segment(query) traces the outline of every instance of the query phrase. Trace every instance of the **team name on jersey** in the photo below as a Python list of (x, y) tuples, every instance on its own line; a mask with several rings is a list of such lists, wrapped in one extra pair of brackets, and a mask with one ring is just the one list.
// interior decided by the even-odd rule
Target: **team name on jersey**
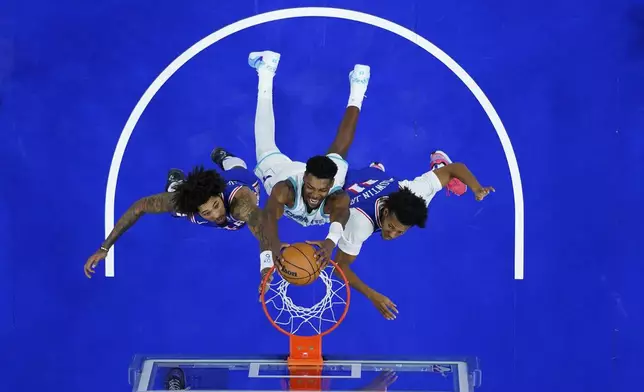
[[(392, 178), (384, 180), (370, 180), (360, 183), (356, 183), (346, 189), (349, 193), (354, 195), (349, 202), (351, 206), (363, 200), (365, 200), (378, 195), (392, 183), (396, 180)], [(364, 188), (366, 187), (371, 187), (368, 189)]]
[(301, 224), (306, 225), (308, 221), (308, 225), (324, 225), (327, 223), (326, 219), (314, 219), (310, 221), (308, 220), (307, 216), (297, 215), (288, 210), (285, 210), (284, 213), (286, 216), (296, 221)]

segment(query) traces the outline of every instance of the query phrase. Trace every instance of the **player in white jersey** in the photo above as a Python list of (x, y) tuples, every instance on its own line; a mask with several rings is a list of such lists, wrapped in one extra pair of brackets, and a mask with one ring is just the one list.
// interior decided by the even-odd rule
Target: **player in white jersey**
[(460, 196), (465, 193), (468, 187), (472, 189), (477, 201), (483, 200), (494, 188), (481, 186), (473, 174), (461, 163), (453, 163), (443, 151), (437, 151), (431, 154), (431, 170), (410, 181), (406, 180), (400, 181), (385, 172), (383, 164), (373, 162), (369, 168), (348, 171), (345, 189), (351, 197), (350, 217), (338, 246), (335, 261), (340, 265), (352, 288), (369, 298), (386, 319), (394, 319), (398, 312), (394, 303), (388, 298), (366, 285), (350, 267), (362, 248), (362, 243), (375, 233), (380, 232), (383, 239), (388, 240), (397, 238), (405, 233), (412, 226), (424, 227), (427, 217), (427, 208), (431, 200), (443, 187), (447, 187), (449, 192)]
[(250, 53), (249, 64), (258, 71), (258, 96), (255, 123), (256, 157), (258, 162), (254, 173), (262, 182), (269, 197), (265, 210), (266, 214), (265, 226), (270, 236), (271, 251), (263, 249), (260, 258), (262, 264), (261, 271), (267, 271), (272, 265), (273, 259), (279, 260), (280, 244), (277, 228), (277, 221), (284, 215), (304, 226), (331, 224), (327, 238), (321, 244), (316, 253), (319, 262), (326, 262), (340, 238), (349, 216), (349, 196), (342, 190), (348, 168), (348, 164), (345, 159), (354, 137), (357, 122), (370, 77), (370, 67), (363, 65), (356, 65), (350, 75), (350, 97), (345, 113), (334, 140), (326, 154), (312, 157), (306, 163), (293, 161), (279, 150), (275, 143), (275, 123), (272, 97), (273, 81), (280, 59), (280, 54), (269, 51)]

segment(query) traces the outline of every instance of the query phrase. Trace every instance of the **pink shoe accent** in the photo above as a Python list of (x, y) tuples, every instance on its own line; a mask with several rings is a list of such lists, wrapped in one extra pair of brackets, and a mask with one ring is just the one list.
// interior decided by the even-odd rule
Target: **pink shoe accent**
[[(449, 197), (450, 192), (458, 196), (462, 195), (467, 192), (467, 187), (461, 180), (454, 178), (447, 183), (447, 194)], [(443, 152), (438, 150), (430, 155), (430, 166), (431, 170), (435, 169), (437, 165), (443, 164), (444, 165), (448, 165), (452, 163), (449, 157)]]
[(463, 195), (467, 190), (467, 186), (461, 181), (455, 178), (453, 178), (448, 184), (447, 186), (448, 192), (451, 192), (456, 195), (459, 196)]

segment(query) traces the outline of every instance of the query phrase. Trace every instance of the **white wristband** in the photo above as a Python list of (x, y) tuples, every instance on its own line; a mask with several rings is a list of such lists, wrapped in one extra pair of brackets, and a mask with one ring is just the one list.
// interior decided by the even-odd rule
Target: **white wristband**
[(342, 236), (343, 232), (343, 227), (341, 223), (337, 222), (332, 222), (329, 229), (329, 233), (326, 238), (326, 239), (330, 239), (332, 241), (337, 245), (338, 242)]
[(271, 251), (263, 251), (260, 255), (260, 272), (264, 270), (265, 269), (273, 267), (274, 265), (272, 253)]

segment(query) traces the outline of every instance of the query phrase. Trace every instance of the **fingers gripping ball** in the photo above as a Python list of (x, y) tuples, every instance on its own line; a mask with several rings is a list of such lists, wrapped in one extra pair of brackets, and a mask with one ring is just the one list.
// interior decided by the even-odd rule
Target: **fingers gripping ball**
[(291, 284), (298, 285), (307, 285), (315, 281), (318, 277), (320, 273), (320, 267), (314, 258), (315, 248), (311, 245), (304, 243), (297, 243), (283, 249), (282, 256), (281, 266), (279, 266), (279, 271), (282, 277)]

